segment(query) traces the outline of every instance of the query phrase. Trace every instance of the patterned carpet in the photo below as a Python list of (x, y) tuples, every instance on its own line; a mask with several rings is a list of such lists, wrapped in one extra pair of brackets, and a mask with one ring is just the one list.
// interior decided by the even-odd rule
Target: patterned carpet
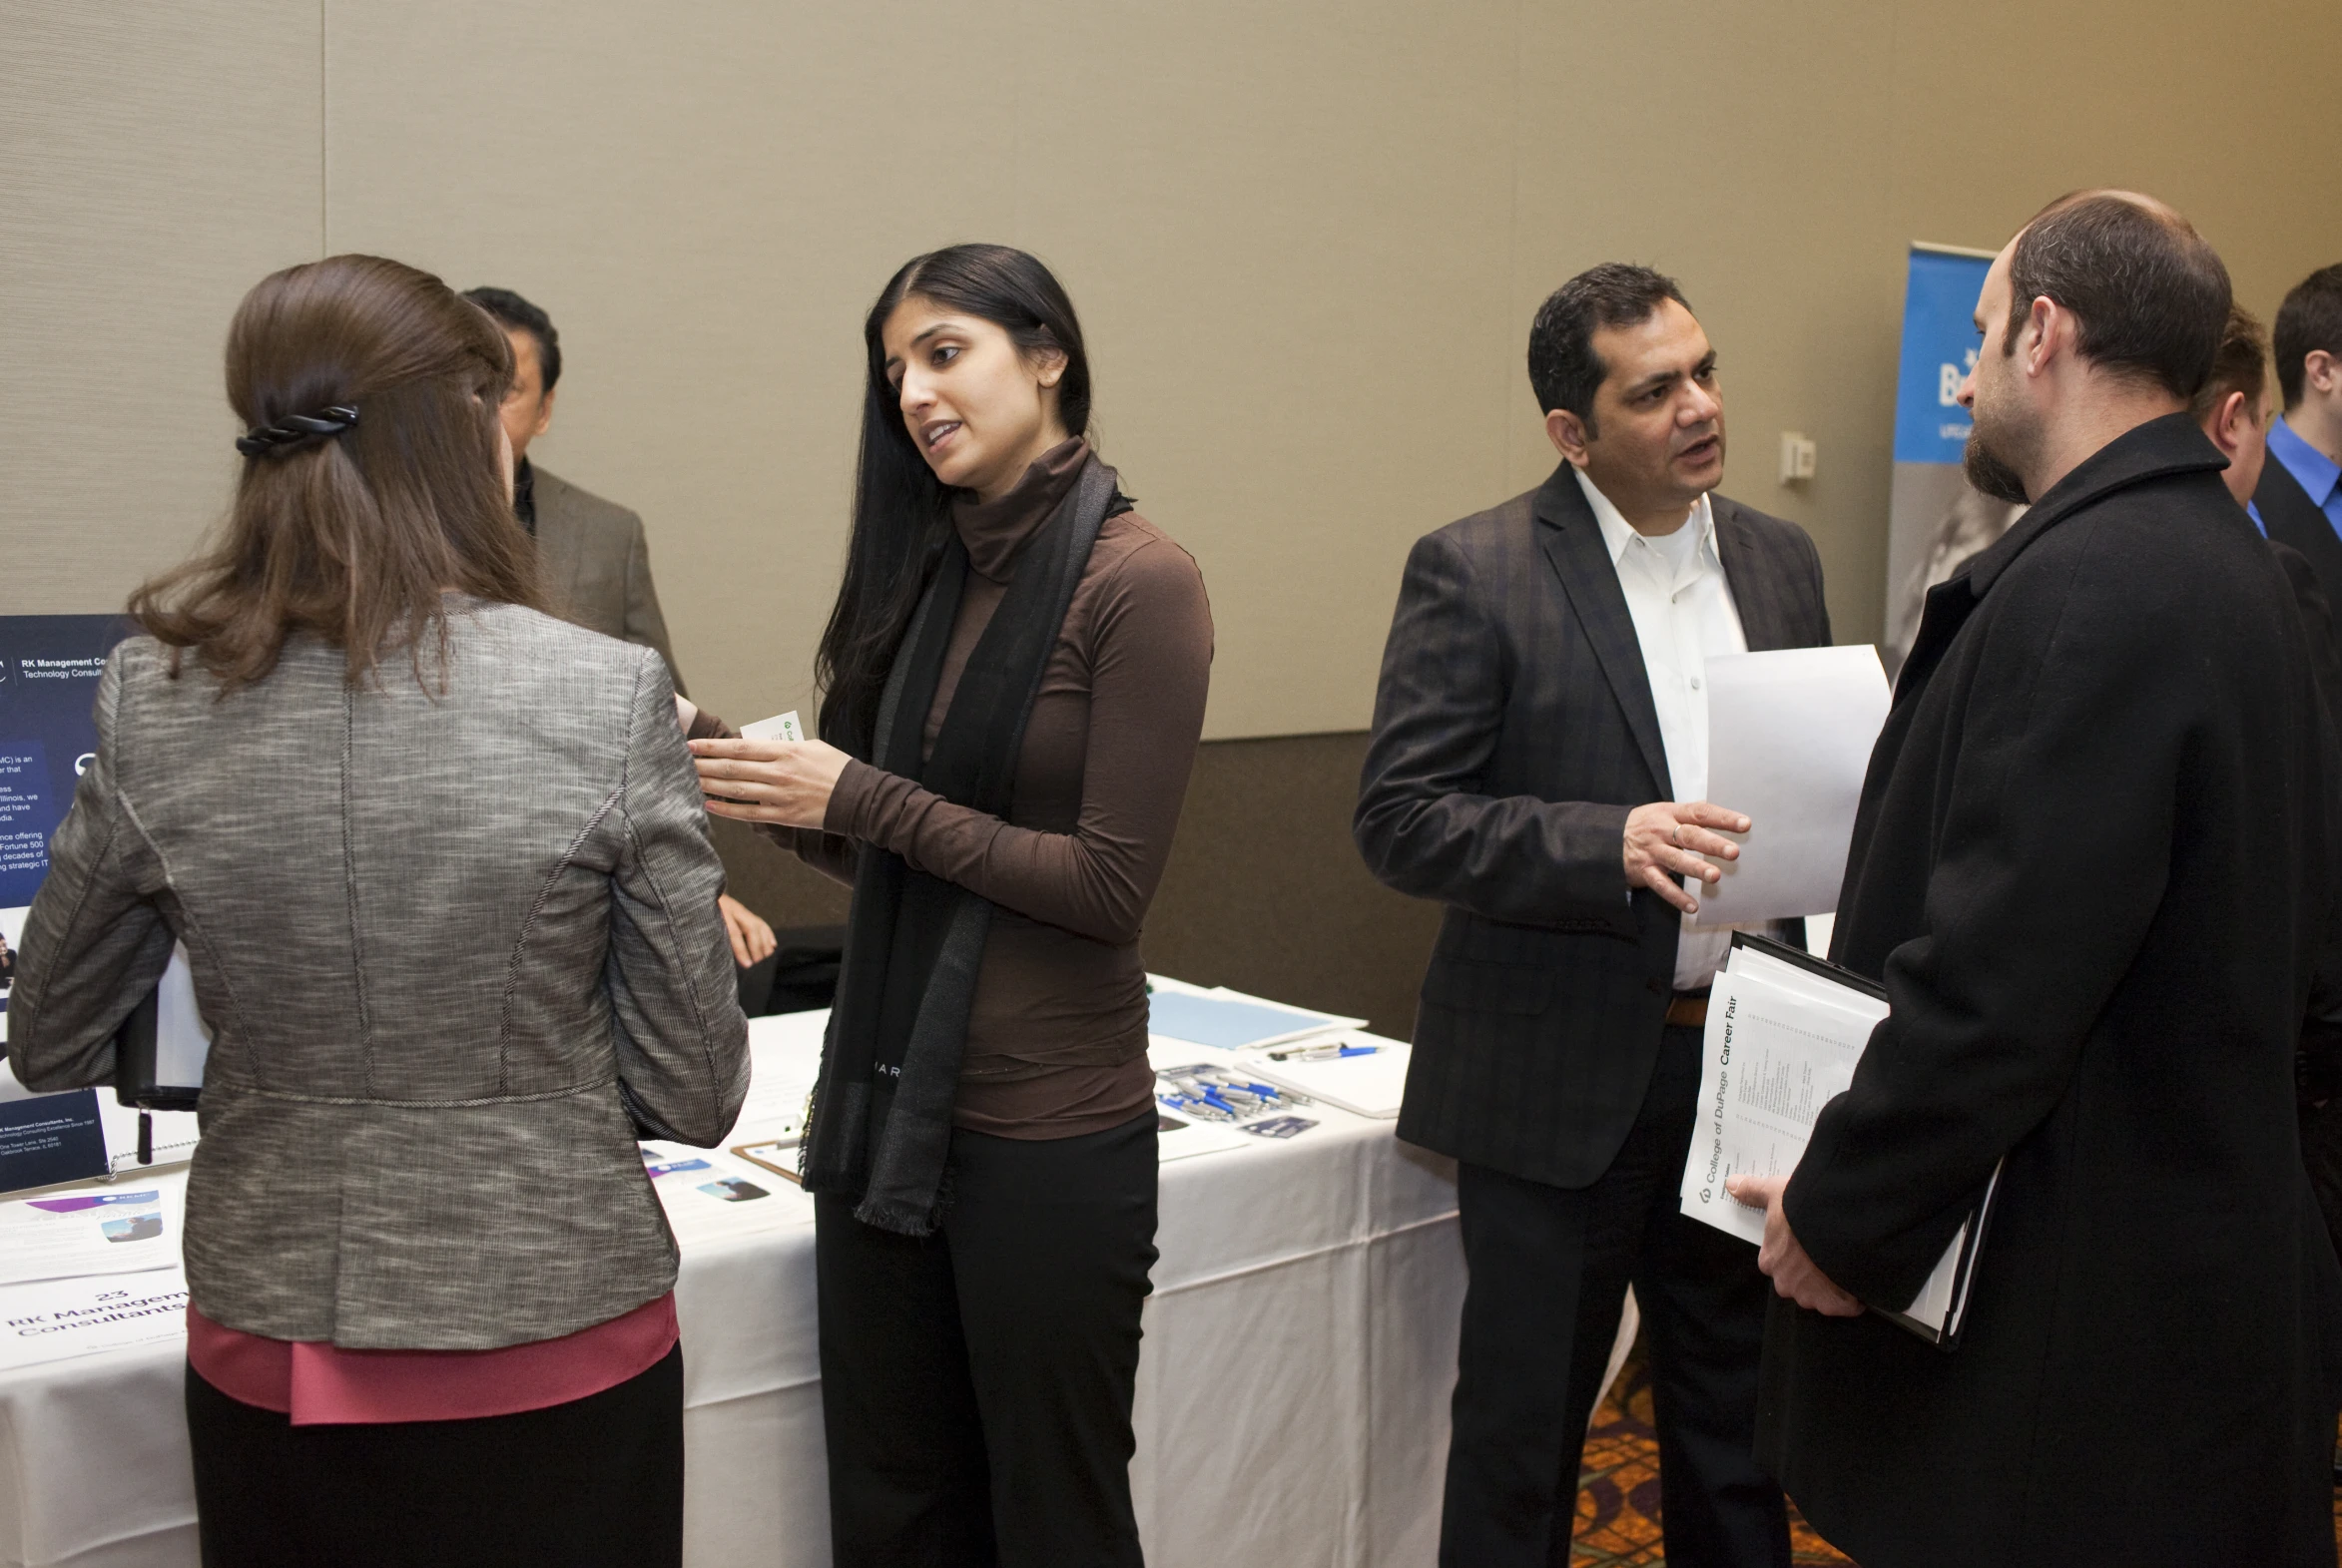
[[(1649, 1373), (1643, 1345), (1638, 1341), (1595, 1418), (1585, 1447), (1571, 1568), (1650, 1568), (1664, 1563), (1659, 1516), (1659, 1481)], [(1829, 1547), (1791, 1507), (1793, 1562), (1802, 1565), (1851, 1565), (1851, 1560)], [(2337, 1541), (2342, 1544), (2342, 1490), (2337, 1490)]]
[[(1584, 1452), (1571, 1568), (1646, 1568), (1664, 1563), (1659, 1518), (1659, 1480), (1649, 1372), (1643, 1345), (1638, 1340), (1592, 1423)], [(1851, 1560), (1830, 1548), (1791, 1508), (1793, 1561), (1799, 1565), (1848, 1565)]]

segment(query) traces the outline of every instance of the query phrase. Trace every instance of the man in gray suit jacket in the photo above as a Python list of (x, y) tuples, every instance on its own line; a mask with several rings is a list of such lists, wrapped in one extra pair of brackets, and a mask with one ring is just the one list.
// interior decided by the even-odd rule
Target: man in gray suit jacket
[(1831, 642), (1818, 555), (1802, 529), (1718, 496), (1725, 436), (1713, 351), (1674, 282), (1647, 268), (1609, 264), (1578, 275), (1547, 300), (1532, 326), (1528, 368), (1562, 465), (1540, 488), (1422, 538), (1411, 553), (1387, 649), (1354, 832), (1371, 870), (1393, 887), (1449, 905), (1422, 995), (1400, 1136), (1457, 1158), (1467, 1284), (1440, 1560), (1482, 1568), (1567, 1561), (1583, 1432), (1631, 1281), (1652, 1345), (1668, 1556), (1702, 1564), (1787, 1564), (1786, 1504), (1752, 1457), (1757, 1366), (1768, 1291), (1751, 1246), (1677, 1214), (1679, 1182), (1694, 1122), (1707, 991), (1730, 934), (1691, 923), (1702, 887), (1748, 818), (1706, 800), (1706, 657)]
[(515, 510), (537, 542), (546, 583), (562, 616), (578, 625), (630, 643), (655, 648), (667, 662), (679, 692), (683, 691), (649, 565), (641, 516), (534, 465), (526, 455), (531, 442), (549, 431), (562, 364), (558, 333), (544, 310), (512, 290), (479, 286), (464, 293), (505, 327), (514, 349), (514, 380), (500, 411), (515, 459)]
[[(482, 286), (464, 294), (502, 324), (513, 347), (515, 377), (499, 412), (514, 454), (514, 511), (538, 544), (541, 567), (556, 611), (574, 624), (626, 642), (655, 649), (667, 663), (677, 694), (685, 693), (649, 566), (644, 526), (639, 515), (532, 464), (526, 454), (531, 443), (550, 429), (562, 358), (558, 332), (543, 309), (512, 290)], [(738, 965), (745, 969), (772, 955), (778, 944), (772, 925), (727, 893), (719, 900)]]

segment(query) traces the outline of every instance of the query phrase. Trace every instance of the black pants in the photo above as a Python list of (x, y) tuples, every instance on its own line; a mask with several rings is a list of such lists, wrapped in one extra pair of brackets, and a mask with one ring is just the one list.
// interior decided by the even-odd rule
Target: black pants
[(1466, 1164), (1459, 1170), (1459, 1205), (1468, 1273), (1442, 1527), (1440, 1562), (1453, 1568), (1567, 1567), (1584, 1434), (1631, 1281), (1643, 1317), (1653, 1370), (1666, 1559), (1671, 1568), (1784, 1568), (1790, 1561), (1784, 1495), (1752, 1457), (1758, 1363), (1769, 1285), (1756, 1269), (1756, 1248), (1678, 1213), (1680, 1181), (1694, 1122), (1701, 1063), (1701, 1031), (1669, 1028), (1637, 1121), (1612, 1165), (1588, 1188), (1568, 1191)]
[(186, 1389), (203, 1564), (213, 1568), (679, 1568), (683, 1556), (683, 1363), (680, 1345), (647, 1371), (599, 1394), (544, 1409), (478, 1419), (295, 1427), (287, 1415), (233, 1400), (189, 1368)]
[(913, 1240), (855, 1221), (852, 1201), (824, 1194), (817, 1203), (820, 1334), (834, 1557), (837, 1568), (1114, 1567), (1142, 1563), (1128, 1481), (1141, 1312), (1156, 1255), (1156, 1116), (1152, 1108), (1126, 1125), (1083, 1137), (1029, 1142), (956, 1131), (950, 1153), (953, 1200), (938, 1234)]

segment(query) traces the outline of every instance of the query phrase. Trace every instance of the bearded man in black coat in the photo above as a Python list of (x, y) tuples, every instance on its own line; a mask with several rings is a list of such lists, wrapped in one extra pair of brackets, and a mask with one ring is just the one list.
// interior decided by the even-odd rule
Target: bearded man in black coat
[[(2342, 1275), (2306, 1184), (2295, 1130), (2292, 1064), (2314, 968), (2334, 927), (2342, 830), (2333, 805), (2342, 762), (2283, 573), (2219, 478), (2224, 460), (2184, 411), (2221, 338), (2231, 290), (2221, 261), (2179, 215), (2148, 199), (2098, 191), (2053, 203), (1996, 259), (1980, 296), (1969, 473), (1986, 491), (2032, 504), (2010, 533), (1931, 594), (1859, 806), (1832, 956), (1884, 983), (1891, 1004), (1846, 1092), (1827, 1105), (1793, 1177), (1738, 1184), (1735, 1196), (1769, 1207), (1760, 1265), (1776, 1284), (1762, 1375), (1759, 1454), (1824, 1536), (1868, 1567), (2335, 1563), (2328, 1471), (2342, 1386)], [(1959, 1347), (1947, 1353), (1871, 1313), (1908, 1305), (1998, 1165), (2003, 1172)]]

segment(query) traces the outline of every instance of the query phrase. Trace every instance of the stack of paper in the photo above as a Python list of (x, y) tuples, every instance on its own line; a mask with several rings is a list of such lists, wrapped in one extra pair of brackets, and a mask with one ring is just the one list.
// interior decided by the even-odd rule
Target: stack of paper
[(1697, 1129), (1681, 1189), (1681, 1211), (1754, 1243), (1763, 1241), (1765, 1214), (1732, 1200), (1723, 1184), (1732, 1175), (1773, 1176), (1793, 1172), (1823, 1106), (1847, 1087), (1872, 1031), (1888, 1011), (1886, 1003), (1804, 971), (1748, 945), (1734, 945), (1710, 997)]
[(1243, 1060), (1249, 1069), (1268, 1082), (1361, 1116), (1389, 1121), (1400, 1114), (1411, 1053), (1410, 1045), (1357, 1031), (1345, 1031), (1325, 1039), (1248, 1053)]

